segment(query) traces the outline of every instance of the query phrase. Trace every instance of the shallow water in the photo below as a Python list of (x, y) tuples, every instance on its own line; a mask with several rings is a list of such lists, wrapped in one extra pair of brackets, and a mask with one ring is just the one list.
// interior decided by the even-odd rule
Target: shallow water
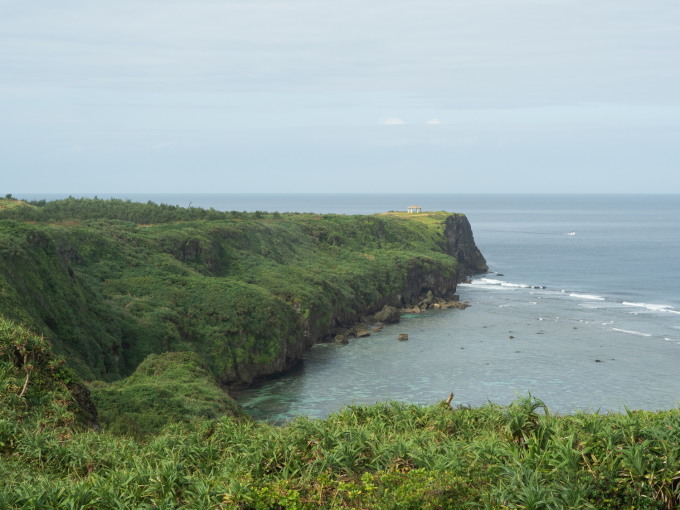
[[(643, 312), (621, 324), (623, 305), (613, 305), (611, 316), (601, 308), (590, 308), (591, 300), (582, 300), (560, 292), (514, 288), (496, 291), (474, 284), (460, 287), (461, 298), (470, 301), (472, 306), (465, 310), (442, 310), (421, 318), (407, 318), (365, 338), (352, 340), (348, 345), (325, 344), (316, 346), (307, 353), (303, 368), (260, 386), (237, 393), (236, 397), (247, 412), (259, 419), (282, 421), (300, 415), (323, 417), (344, 405), (393, 399), (421, 403), (430, 403), (445, 399), (451, 391), (455, 393), (454, 403), (477, 405), (490, 401), (503, 404), (529, 392), (543, 400), (553, 411), (570, 412), (579, 409), (620, 410), (624, 408), (657, 409), (674, 407), (680, 399), (680, 379), (677, 375), (677, 360), (680, 353), (680, 340), (666, 340), (662, 332), (642, 333), (631, 328), (654, 331), (639, 324), (640, 315), (647, 322), (655, 312)], [(399, 333), (408, 333), (409, 340), (401, 343), (396, 338)]]

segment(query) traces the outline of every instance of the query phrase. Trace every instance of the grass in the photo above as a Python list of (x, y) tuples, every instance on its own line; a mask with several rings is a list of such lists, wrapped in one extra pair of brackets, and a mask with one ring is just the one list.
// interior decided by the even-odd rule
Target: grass
[[(191, 428), (175, 425), (144, 441), (101, 433), (77, 432), (65, 440), (43, 431), (25, 430), (15, 438), (13, 451), (0, 459), (5, 481), (0, 503), (3, 508), (77, 507), (82, 508), (451, 508), (617, 509), (624, 508), (671, 509), (678, 507), (680, 470), (678, 455), (680, 412), (675, 410), (656, 413), (632, 412), (627, 414), (555, 416), (530, 411), (540, 403), (530, 396), (507, 407), (488, 405), (477, 409), (385, 403), (367, 407), (348, 407), (324, 420), (299, 418), (280, 428), (226, 417), (192, 424)], [(528, 424), (518, 442), (515, 423)]]
[(379, 215), (395, 218), (399, 218), (404, 220), (413, 221), (425, 224), (436, 224), (445, 221), (447, 217), (451, 215), (451, 212), (441, 211), (429, 211), (417, 213), (410, 213), (402, 211), (388, 211)]
[(11, 197), (11, 195), (7, 195), (3, 198), (0, 197), (0, 210), (5, 210), (29, 206), (25, 201), (19, 200)]

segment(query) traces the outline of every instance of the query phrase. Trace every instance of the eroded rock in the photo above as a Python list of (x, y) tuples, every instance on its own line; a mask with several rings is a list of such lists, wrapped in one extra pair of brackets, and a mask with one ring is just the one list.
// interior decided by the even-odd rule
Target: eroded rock
[(400, 312), (398, 308), (391, 306), (385, 305), (381, 311), (375, 314), (375, 319), (380, 322), (387, 323), (396, 323), (400, 321)]

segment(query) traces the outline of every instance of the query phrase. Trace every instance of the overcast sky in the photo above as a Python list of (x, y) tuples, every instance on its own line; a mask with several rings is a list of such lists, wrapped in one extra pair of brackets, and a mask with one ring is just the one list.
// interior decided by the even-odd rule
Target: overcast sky
[(680, 2), (676, 0), (302, 0), (114, 0), (0, 0), (0, 193), (247, 192), (680, 192)]

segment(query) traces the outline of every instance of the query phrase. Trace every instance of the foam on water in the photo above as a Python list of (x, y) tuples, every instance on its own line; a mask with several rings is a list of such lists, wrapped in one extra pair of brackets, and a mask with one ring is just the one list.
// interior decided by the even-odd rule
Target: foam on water
[[(675, 309), (670, 305), (647, 303), (641, 302), (619, 301), (613, 298), (598, 294), (576, 291), (565, 289), (553, 290), (544, 285), (540, 285), (523, 283), (516, 283), (500, 279), (484, 277), (472, 279), (470, 283), (465, 284), (461, 283), (458, 287), (465, 287), (480, 288), (492, 290), (529, 290), (531, 295), (534, 295), (534, 291), (541, 291), (536, 298), (541, 299), (544, 297), (566, 297), (573, 298), (583, 301), (578, 306), (590, 309), (598, 309), (607, 308), (613, 306), (621, 306), (637, 309), (644, 311), (659, 312), (680, 315), (680, 311)], [(637, 315), (639, 311), (630, 311), (629, 314)], [(530, 304), (536, 304), (536, 302), (530, 302)]]
[(621, 304), (625, 306), (642, 308), (653, 311), (679, 313), (674, 311), (672, 306), (668, 305), (656, 304), (645, 303), (631, 302), (623, 301)]
[(613, 331), (644, 337), (652, 337), (652, 334), (637, 331), (618, 328), (609, 328)]
[(483, 277), (474, 279), (470, 284), (461, 283), (460, 286), (471, 285), (479, 287), (484, 287), (508, 289), (544, 289), (547, 287), (540, 285), (534, 285), (522, 283), (515, 283), (497, 279)]
[(605, 298), (601, 296), (597, 295), (587, 294), (581, 294), (573, 292), (568, 295), (571, 297), (582, 299), (600, 301), (605, 301)]

